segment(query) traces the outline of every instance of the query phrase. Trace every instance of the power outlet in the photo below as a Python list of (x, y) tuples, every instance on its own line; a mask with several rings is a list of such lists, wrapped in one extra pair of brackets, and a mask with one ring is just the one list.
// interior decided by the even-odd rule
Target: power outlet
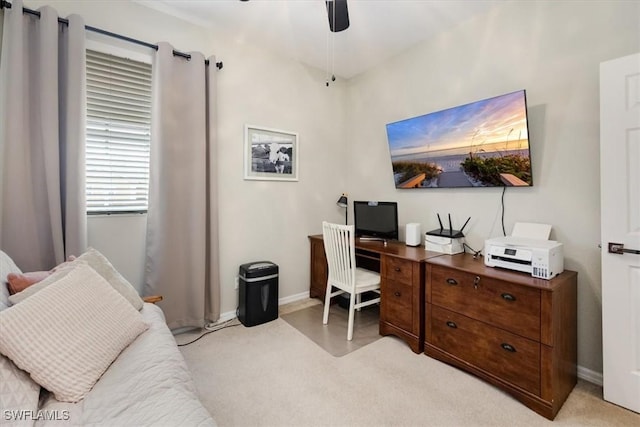
[(239, 289), (239, 277), (237, 276), (235, 276), (234, 281), (234, 289), (237, 290)]

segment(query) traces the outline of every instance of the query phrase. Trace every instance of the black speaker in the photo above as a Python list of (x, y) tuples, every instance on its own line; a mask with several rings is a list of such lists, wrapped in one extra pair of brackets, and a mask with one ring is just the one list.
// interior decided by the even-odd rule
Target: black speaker
[(268, 261), (259, 261), (250, 263), (242, 264), (239, 269), (239, 295), (238, 318), (243, 325), (247, 327), (262, 324), (274, 320), (278, 317), (278, 266)]

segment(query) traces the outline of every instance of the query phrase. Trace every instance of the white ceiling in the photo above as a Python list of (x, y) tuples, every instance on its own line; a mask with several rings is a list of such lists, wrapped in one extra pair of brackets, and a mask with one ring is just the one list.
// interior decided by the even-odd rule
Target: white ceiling
[(141, 4), (205, 27), (213, 28), (234, 34), (238, 41), (254, 44), (326, 71), (339, 77), (350, 78), (394, 56), (421, 41), (447, 30), (476, 15), (484, 13), (505, 0), (348, 0), (350, 27), (343, 32), (330, 33), (324, 0), (251, 0), (247, 2), (236, 0), (137, 0)]

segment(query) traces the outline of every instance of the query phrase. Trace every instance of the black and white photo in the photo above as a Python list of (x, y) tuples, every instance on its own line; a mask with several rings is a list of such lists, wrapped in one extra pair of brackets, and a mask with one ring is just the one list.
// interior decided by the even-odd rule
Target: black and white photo
[(248, 125), (245, 125), (245, 153), (244, 178), (250, 180), (265, 180), (298, 181), (298, 137), (297, 133)]

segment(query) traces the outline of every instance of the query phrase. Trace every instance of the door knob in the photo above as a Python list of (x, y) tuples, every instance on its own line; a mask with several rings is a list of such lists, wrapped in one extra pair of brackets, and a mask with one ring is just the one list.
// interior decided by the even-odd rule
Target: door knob
[(622, 255), (626, 253), (640, 255), (640, 250), (638, 249), (630, 249), (624, 248), (624, 244), (620, 243), (615, 243), (609, 242), (608, 245), (608, 251), (609, 253), (618, 254)]

